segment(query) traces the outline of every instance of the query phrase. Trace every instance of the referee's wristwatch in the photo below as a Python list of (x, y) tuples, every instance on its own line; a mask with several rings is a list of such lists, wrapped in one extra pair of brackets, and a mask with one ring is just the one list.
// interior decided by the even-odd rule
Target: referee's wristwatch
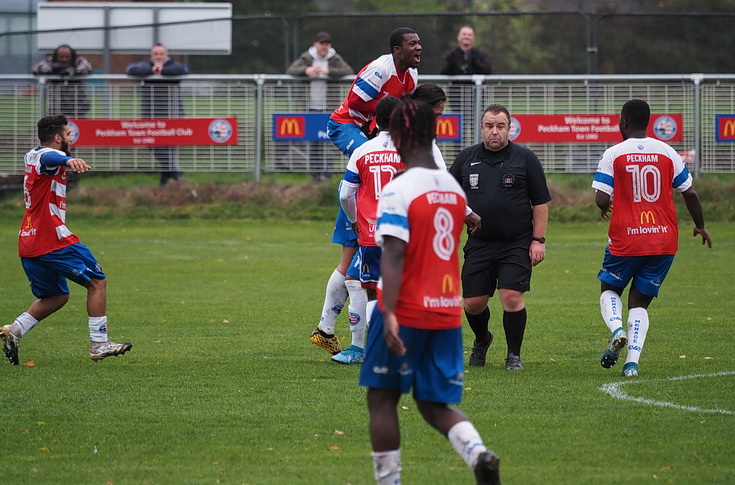
[(542, 244), (545, 244), (546, 239), (544, 238), (546, 237), (533, 237), (532, 239)]

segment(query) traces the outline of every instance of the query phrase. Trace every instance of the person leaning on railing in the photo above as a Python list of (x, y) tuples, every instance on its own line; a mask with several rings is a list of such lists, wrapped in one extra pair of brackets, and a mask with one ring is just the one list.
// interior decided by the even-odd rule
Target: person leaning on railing
[[(131, 64), (126, 69), (127, 74), (133, 76), (154, 76), (154, 79), (147, 79), (140, 88), (141, 102), (141, 117), (146, 118), (175, 118), (184, 116), (183, 102), (180, 95), (179, 82), (174, 80), (158, 78), (162, 76), (178, 76), (188, 74), (188, 66), (177, 62), (168, 54), (166, 47), (161, 44), (157, 44), (152, 47), (150, 58), (146, 60)], [(175, 146), (153, 146), (153, 154), (161, 170), (160, 185), (164, 186), (170, 179), (177, 180), (184, 174), (176, 161), (177, 151)]]
[[(49, 92), (48, 96), (49, 102), (47, 111), (51, 114), (63, 114), (70, 117), (84, 118), (91, 107), (81, 79), (65, 79), (48, 81)], [(66, 44), (62, 44), (50, 55), (45, 59), (35, 64), (32, 68), (32, 73), (36, 75), (44, 75), (77, 76), (90, 74), (92, 67), (91, 63), (83, 56), (77, 54), (73, 48)]]

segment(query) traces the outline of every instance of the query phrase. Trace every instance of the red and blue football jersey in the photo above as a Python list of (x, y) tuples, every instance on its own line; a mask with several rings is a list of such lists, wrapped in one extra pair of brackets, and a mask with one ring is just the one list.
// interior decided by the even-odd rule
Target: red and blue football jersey
[(610, 253), (616, 256), (637, 256), (675, 254), (678, 248), (678, 232), (677, 217), (673, 200), (673, 189), (682, 192), (692, 186), (692, 177), (678, 153), (666, 143), (649, 137), (645, 138), (631, 138), (606, 150), (599, 163), (592, 187), (613, 196), (613, 208), (608, 231)]
[[(417, 69), (411, 67), (404, 73), (397, 72), (393, 58), (391, 54), (385, 54), (366, 65), (357, 75), (348, 94), (340, 106), (332, 113), (331, 118), (334, 122), (344, 124), (353, 123), (360, 127), (371, 122), (375, 117), (375, 103), (384, 97), (391, 96), (402, 98), (412, 94), (417, 85), (418, 73)], [(359, 109), (354, 105), (360, 100), (364, 103), (371, 103), (372, 110), (368, 112)]]
[(356, 149), (348, 162), (343, 182), (357, 187), (356, 203), (357, 211), (358, 243), (362, 246), (377, 246), (375, 239), (375, 230), (377, 226), (377, 209), (381, 191), (393, 178), (396, 173), (406, 170), (388, 132), (380, 132), (376, 138), (368, 141)]
[[(57, 163), (73, 158), (67, 156), (61, 151), (45, 147), (38, 147), (25, 154), (24, 198), (26, 207), (19, 233), (19, 257), (36, 257), (71, 245), (79, 242), (79, 238), (65, 226), (66, 206), (66, 166)], [(43, 159), (53, 160), (53, 164), (44, 164)]]
[[(447, 171), (439, 169), (411, 168), (384, 187), (378, 206), (378, 225), (375, 238), (378, 244), (382, 244), (384, 237), (391, 236), (407, 242), (400, 290), (395, 310), (396, 317), (401, 325), (426, 329), (445, 329), (461, 327), (462, 305), (458, 248), (465, 218), (466, 197), (461, 187)], [(378, 283), (378, 301), (382, 310), (382, 282)]]

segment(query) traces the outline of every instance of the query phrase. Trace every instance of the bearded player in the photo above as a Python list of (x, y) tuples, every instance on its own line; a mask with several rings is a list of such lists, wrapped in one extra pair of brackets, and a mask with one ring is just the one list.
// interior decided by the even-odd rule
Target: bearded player
[(92, 168), (82, 159), (71, 157), (69, 148), (72, 140), (72, 131), (64, 115), (42, 117), (37, 123), (40, 145), (25, 155), (24, 195), (26, 208), (19, 234), (19, 255), (33, 293), (37, 298), (25, 312), (18, 316), (12, 324), (3, 326), (0, 332), (3, 342), (3, 351), (12, 365), (19, 365), (19, 341), (42, 320), (63, 307), (67, 302), (70, 294), (67, 279), (87, 288), (87, 307), (90, 338), (90, 356), (95, 362), (110, 356), (122, 355), (132, 348), (132, 343), (119, 344), (109, 341), (107, 331), (106, 300), (106, 276), (92, 254), (66, 226), (66, 170), (82, 173)]

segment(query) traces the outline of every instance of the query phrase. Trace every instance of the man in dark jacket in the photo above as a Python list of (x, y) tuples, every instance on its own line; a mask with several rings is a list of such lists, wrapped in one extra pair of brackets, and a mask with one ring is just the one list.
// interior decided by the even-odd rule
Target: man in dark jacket
[[(152, 47), (150, 59), (129, 65), (126, 70), (127, 74), (133, 76), (157, 76), (153, 79), (147, 79), (140, 88), (141, 104), (141, 116), (145, 118), (175, 118), (184, 116), (183, 102), (180, 95), (179, 81), (159, 79), (158, 77), (169, 76), (179, 76), (188, 74), (188, 68), (183, 64), (176, 62), (169, 55), (166, 47), (161, 44), (157, 44)], [(177, 148), (170, 146), (155, 146), (153, 149), (154, 157), (158, 162), (161, 169), (160, 185), (164, 185), (171, 179), (178, 180), (183, 173), (176, 161)]]
[(445, 55), (444, 64), (440, 72), (442, 74), (449, 75), (493, 74), (488, 54), (481, 50), (474, 47), (475, 35), (474, 28), (470, 25), (465, 25), (460, 28), (457, 38), (458, 47), (450, 51)]

